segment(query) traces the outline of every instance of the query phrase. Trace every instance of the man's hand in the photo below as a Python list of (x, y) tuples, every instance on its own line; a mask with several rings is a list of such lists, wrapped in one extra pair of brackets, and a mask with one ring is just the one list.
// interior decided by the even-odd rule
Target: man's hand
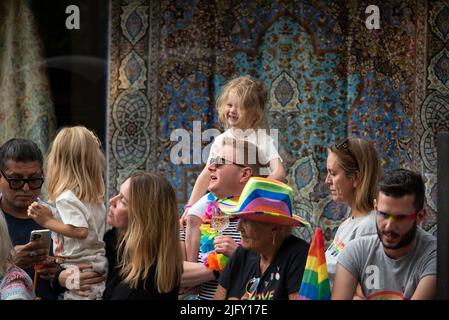
[(46, 260), (48, 254), (48, 250), (40, 240), (35, 240), (23, 245), (19, 245), (15, 246), (12, 253), (13, 259), (14, 264), (23, 269), (27, 269), (34, 266), (37, 263), (41, 263)]
[(215, 238), (214, 243), (216, 253), (220, 253), (223, 254), (228, 257), (231, 257), (234, 252), (237, 248), (238, 246), (236, 242), (229, 236), (220, 235)]
[(47, 224), (49, 220), (53, 219), (52, 213), (51, 209), (46, 206), (40, 204), (36, 202), (33, 202), (28, 208), (27, 213), (29, 217), (30, 217), (37, 223), (41, 226), (45, 228), (47, 228)]

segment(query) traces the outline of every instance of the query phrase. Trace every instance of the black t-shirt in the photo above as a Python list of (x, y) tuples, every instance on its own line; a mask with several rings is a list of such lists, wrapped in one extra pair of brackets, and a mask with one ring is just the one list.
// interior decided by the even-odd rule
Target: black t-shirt
[(116, 229), (112, 229), (105, 233), (104, 239), (106, 246), (106, 255), (108, 259), (109, 267), (109, 272), (107, 277), (106, 288), (103, 294), (103, 300), (178, 300), (179, 286), (168, 293), (163, 294), (159, 293), (155, 287), (156, 268), (155, 264), (150, 268), (149, 273), (145, 281), (140, 282), (137, 288), (132, 288), (125, 282), (124, 282), (120, 276), (120, 266), (117, 265), (116, 242), (117, 233)]
[[(32, 230), (39, 230), (44, 229), (39, 225), (32, 219), (20, 219), (13, 216), (1, 210), (0, 212), (3, 212), (8, 227), (9, 235), (11, 239), (13, 246), (20, 245), (24, 245), (28, 243), (30, 239), (30, 234)], [(36, 292), (36, 296), (41, 298), (44, 300), (53, 300), (57, 299), (57, 295), (53, 291), (50, 284), (50, 281), (44, 280), (39, 277), (37, 279)], [(34, 268), (32, 267), (25, 270), (32, 280), (34, 279)], [(50, 254), (52, 254), (52, 249), (50, 249)]]
[(292, 235), (285, 239), (273, 261), (266, 270), (263, 275), (260, 275), (260, 255), (254, 251), (240, 247), (234, 253), (219, 279), (219, 284), (227, 290), (227, 299), (253, 300), (255, 294), (257, 300), (287, 300), (289, 294), (297, 292), (300, 287), (308, 253), (309, 245), (304, 241)]

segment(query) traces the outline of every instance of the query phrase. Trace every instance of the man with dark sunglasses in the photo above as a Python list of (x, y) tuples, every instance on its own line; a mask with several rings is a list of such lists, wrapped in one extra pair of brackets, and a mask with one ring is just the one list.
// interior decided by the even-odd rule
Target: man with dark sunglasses
[(376, 212), (376, 219), (377, 235), (363, 237), (350, 242), (339, 257), (332, 295), (332, 299), (353, 299), (358, 283), (361, 289), (356, 296), (360, 298), (383, 300), (388, 299), (434, 299), (436, 295), (436, 239), (418, 226), (424, 219), (426, 212), (424, 205), (425, 186), (421, 175), (408, 170), (399, 169), (385, 176), (380, 184), (378, 195), (374, 202), (374, 208)]
[(37, 279), (36, 288), (36, 295), (43, 299), (55, 299), (49, 281), (55, 271), (54, 264), (47, 261), (49, 251), (41, 241), (30, 241), (30, 231), (43, 229), (27, 215), (28, 206), (35, 201), (41, 192), (41, 188), (44, 182), (43, 173), (43, 156), (41, 151), (35, 143), (29, 140), (13, 138), (4, 143), (0, 148), (0, 214), (3, 214), (7, 223), (10, 237), (14, 246), (13, 259), (14, 263), (19, 267), (25, 270), (33, 280), (34, 274), (34, 267), (36, 263), (43, 263), (43, 267)]

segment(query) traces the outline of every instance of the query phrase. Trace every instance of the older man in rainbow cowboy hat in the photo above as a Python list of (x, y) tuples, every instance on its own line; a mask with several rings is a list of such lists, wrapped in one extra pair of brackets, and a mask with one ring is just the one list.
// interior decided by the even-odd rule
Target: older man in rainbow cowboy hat
[(241, 245), (234, 253), (219, 279), (219, 286), (215, 295), (214, 299), (218, 300), (229, 299), (247, 299), (254, 300), (297, 299), (302, 277), (308, 254), (309, 245), (304, 241), (290, 234), (293, 226), (310, 226), (305, 220), (292, 214), (293, 191), (291, 187), (278, 181), (265, 178), (251, 177), (238, 199), (225, 199), (219, 205), (220, 209), (229, 215), (239, 217), (238, 229), (242, 235)]

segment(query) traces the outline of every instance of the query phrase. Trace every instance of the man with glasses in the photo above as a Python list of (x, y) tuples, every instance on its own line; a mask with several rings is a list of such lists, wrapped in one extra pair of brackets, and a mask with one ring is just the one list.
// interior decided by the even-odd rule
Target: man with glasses
[(14, 263), (19, 267), (25, 270), (33, 280), (34, 274), (34, 267), (36, 263), (43, 263), (43, 267), (37, 280), (36, 287), (36, 295), (44, 299), (54, 299), (49, 281), (54, 271), (54, 264), (46, 261), (49, 251), (42, 242), (37, 240), (29, 242), (31, 230), (38, 230), (43, 229), (27, 215), (28, 206), (36, 200), (41, 191), (41, 188), (44, 182), (43, 173), (43, 156), (38, 146), (30, 140), (12, 138), (0, 147), (0, 214), (3, 214), (7, 223), (10, 237), (14, 246), (13, 259)]
[(426, 212), (424, 205), (425, 186), (422, 177), (418, 174), (408, 170), (400, 169), (385, 176), (381, 182), (377, 198), (374, 202), (374, 208), (376, 212), (376, 219), (377, 235), (363, 237), (350, 242), (339, 257), (337, 267), (336, 275), (332, 292), (332, 299), (353, 299), (358, 283), (362, 292), (358, 292), (357, 297), (369, 299), (434, 299), (436, 295), (436, 239), (418, 226), (424, 219)]
[[(218, 285), (217, 279), (219, 275), (218, 271), (213, 272), (197, 261), (200, 242), (200, 233), (199, 228), (204, 218), (210, 203), (215, 203), (216, 199), (221, 199), (232, 196), (239, 196), (247, 182), (253, 176), (260, 176), (260, 169), (263, 168), (257, 156), (257, 147), (253, 144), (247, 141), (231, 139), (225, 139), (220, 155), (210, 160), (208, 164), (208, 169), (210, 173), (210, 179), (208, 187), (210, 193), (205, 195), (192, 206), (188, 212), (187, 219), (187, 237), (182, 231), (180, 235), (181, 242), (185, 243), (189, 252), (195, 252), (187, 255), (190, 259), (184, 262), (184, 271), (181, 282), (181, 287), (191, 288), (200, 285), (199, 299), (212, 300)], [(222, 235), (216, 237), (214, 243), (216, 252), (224, 255), (230, 257), (237, 247), (237, 243), (240, 242), (241, 237), (237, 227), (237, 219), (232, 219)]]

